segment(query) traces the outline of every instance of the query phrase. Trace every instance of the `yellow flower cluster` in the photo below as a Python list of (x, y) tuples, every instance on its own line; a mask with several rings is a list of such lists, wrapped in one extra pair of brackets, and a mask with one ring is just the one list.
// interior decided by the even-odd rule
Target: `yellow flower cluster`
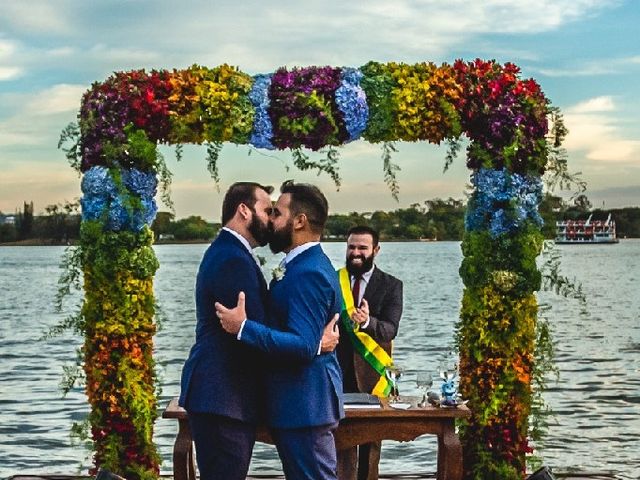
[(185, 70), (174, 70), (170, 80), (172, 92), (168, 99), (173, 128), (178, 138), (170, 140), (177, 143), (226, 142), (247, 143), (253, 125), (254, 109), (248, 97), (253, 83), (252, 77), (231, 66), (224, 64), (212, 69), (195, 65)]
[(457, 137), (460, 133), (460, 124), (455, 105), (461, 94), (461, 87), (457, 84), (452, 67), (445, 64), (439, 67), (432, 63), (420, 63), (412, 65), (391, 62), (385, 65), (397, 84), (392, 93), (396, 109), (396, 117), (395, 132), (398, 138), (407, 141), (427, 140), (438, 145), (443, 139), (450, 137)]

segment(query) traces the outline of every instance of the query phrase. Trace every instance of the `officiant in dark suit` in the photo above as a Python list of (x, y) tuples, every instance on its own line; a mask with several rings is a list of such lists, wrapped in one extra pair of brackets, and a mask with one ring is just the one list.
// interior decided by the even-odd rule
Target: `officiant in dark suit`
[[(350, 229), (347, 236), (346, 267), (350, 282), (355, 310), (351, 316), (351, 320), (358, 330), (368, 335), (390, 356), (392, 343), (397, 334), (403, 306), (403, 286), (400, 280), (384, 272), (375, 265), (375, 258), (380, 250), (378, 232), (367, 226), (357, 226)], [(336, 349), (343, 374), (343, 387), (345, 393), (355, 392), (380, 393), (375, 391), (381, 376), (363, 357), (350, 341), (352, 337), (346, 333), (344, 324), (340, 323), (341, 340)], [(378, 467), (380, 456), (381, 442), (374, 442), (338, 452), (338, 479), (343, 480), (372, 480), (378, 478)]]

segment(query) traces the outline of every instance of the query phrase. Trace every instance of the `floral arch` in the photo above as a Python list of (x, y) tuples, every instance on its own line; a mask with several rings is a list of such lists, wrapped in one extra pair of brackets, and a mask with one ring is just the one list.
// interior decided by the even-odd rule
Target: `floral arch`
[[(537, 313), (536, 293), (542, 280), (535, 263), (543, 242), (538, 205), (542, 197), (542, 178), (552, 149), (546, 139), (551, 106), (534, 79), (521, 79), (517, 65), (478, 60), (472, 62), (400, 64), (370, 62), (359, 68), (309, 67), (278, 70), (271, 74), (251, 76), (227, 65), (210, 68), (195, 66), (182, 70), (117, 72), (102, 83), (96, 83), (84, 94), (77, 123), (66, 128), (60, 141), (77, 140), (66, 152), (74, 168), (83, 173), (81, 242), (76, 254), (84, 277), (84, 299), (77, 326), (86, 338), (82, 348), (95, 465), (132, 479), (157, 477), (160, 461), (151, 437), (157, 413), (152, 352), (155, 329), (153, 279), (158, 263), (152, 248), (153, 236), (149, 227), (156, 214), (155, 196), (159, 178), (166, 181), (169, 175), (157, 149), (158, 142), (179, 145), (186, 143), (208, 143), (209, 169), (217, 178), (216, 158), (224, 141), (266, 149), (292, 149), (296, 167), (323, 169), (337, 181), (335, 147), (359, 139), (382, 144), (387, 155), (392, 141), (454, 142), (463, 135), (468, 138), (467, 157), (473, 189), (466, 216), (461, 275), (465, 286), (456, 340), (460, 351), (461, 390), (474, 415), (461, 426), (466, 478), (523, 478), (526, 453), (530, 451), (528, 418), (531, 412)], [(326, 160), (312, 163), (301, 149), (329, 148)], [(393, 177), (393, 166), (387, 165), (387, 174)]]

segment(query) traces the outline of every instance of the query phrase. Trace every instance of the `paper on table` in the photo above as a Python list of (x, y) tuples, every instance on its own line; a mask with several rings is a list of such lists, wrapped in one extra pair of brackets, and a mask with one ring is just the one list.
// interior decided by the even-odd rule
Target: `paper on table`
[(389, 403), (389, 406), (396, 409), (400, 409), (405, 410), (411, 408), (411, 404), (410, 403), (398, 402), (396, 403)]

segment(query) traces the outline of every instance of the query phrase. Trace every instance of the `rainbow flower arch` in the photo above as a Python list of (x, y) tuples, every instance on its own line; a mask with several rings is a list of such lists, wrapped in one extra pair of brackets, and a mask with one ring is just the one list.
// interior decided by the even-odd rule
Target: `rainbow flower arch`
[[(168, 173), (156, 146), (160, 143), (179, 145), (187, 143), (208, 144), (209, 170), (217, 177), (217, 158), (224, 141), (266, 149), (292, 149), (296, 167), (322, 169), (340, 182), (335, 168), (337, 147), (359, 139), (380, 144), (388, 154), (390, 141), (455, 142), (464, 135), (468, 138), (467, 159), (473, 190), (466, 215), (461, 274), (465, 286), (457, 338), (460, 354), (461, 392), (474, 414), (461, 427), (466, 478), (523, 478), (526, 454), (530, 451), (528, 418), (531, 412), (537, 306), (535, 295), (542, 279), (535, 262), (543, 243), (538, 205), (542, 197), (542, 176), (549, 160), (548, 123), (550, 104), (534, 79), (521, 79), (518, 66), (477, 59), (473, 62), (400, 64), (370, 62), (360, 68), (334, 67), (281, 68), (272, 73), (252, 76), (227, 65), (210, 68), (195, 65), (183, 70), (118, 72), (85, 92), (76, 126), (67, 127), (62, 138), (78, 140), (65, 152), (82, 177), (82, 221), (79, 255), (84, 277), (84, 298), (80, 325), (85, 337), (83, 352), (95, 464), (131, 479), (157, 477), (160, 461), (151, 437), (157, 408), (154, 386), (153, 337), (155, 333), (153, 279), (157, 266), (150, 225), (155, 216), (158, 179), (167, 181)], [(302, 149), (328, 149), (327, 161), (311, 162)]]

